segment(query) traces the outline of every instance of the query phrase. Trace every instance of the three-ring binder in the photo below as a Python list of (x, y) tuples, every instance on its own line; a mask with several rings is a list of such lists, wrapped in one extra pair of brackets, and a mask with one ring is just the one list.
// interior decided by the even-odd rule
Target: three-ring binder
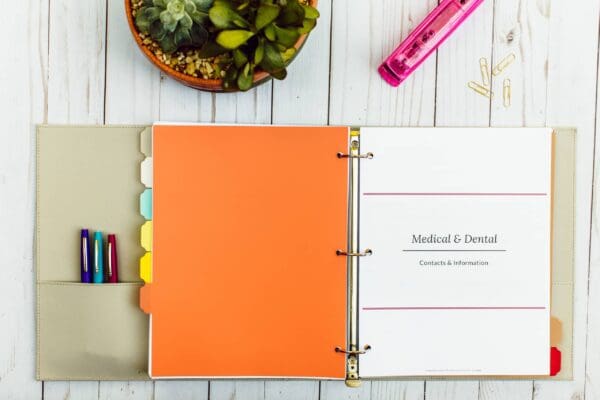
[(372, 347), (366, 344), (361, 350), (358, 341), (358, 265), (360, 258), (373, 255), (373, 250), (366, 248), (362, 252), (359, 248), (358, 226), (359, 210), (359, 169), (361, 160), (370, 160), (374, 158), (374, 153), (360, 153), (360, 134), (358, 129), (352, 129), (350, 133), (350, 143), (348, 153), (337, 152), (337, 157), (341, 159), (348, 159), (349, 163), (348, 229), (348, 237), (347, 250), (336, 250), (336, 256), (347, 256), (348, 292), (348, 333), (347, 344), (346, 348), (339, 346), (334, 351), (346, 355), (346, 385), (350, 387), (358, 387), (361, 383), (359, 376), (359, 357)]

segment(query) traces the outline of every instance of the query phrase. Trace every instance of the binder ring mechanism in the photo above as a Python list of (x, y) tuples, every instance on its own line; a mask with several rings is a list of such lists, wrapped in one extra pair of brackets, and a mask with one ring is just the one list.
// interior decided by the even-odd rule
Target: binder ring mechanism
[(340, 347), (339, 346), (335, 348), (335, 352), (339, 353), (343, 353), (347, 355), (354, 356), (365, 354), (367, 351), (371, 350), (371, 346), (367, 344), (363, 348), (363, 350), (346, 350)]
[(337, 256), (358, 257), (362, 257), (371, 256), (374, 252), (370, 249), (366, 249), (362, 252), (349, 252), (341, 250), (336, 250), (336, 254)]
[(339, 152), (338, 154), (337, 152), (337, 157), (341, 159), (343, 158), (347, 158), (354, 159), (352, 158), (365, 159), (372, 159), (374, 158), (374, 154), (370, 152), (365, 154), (358, 154), (356, 155), (343, 153)]

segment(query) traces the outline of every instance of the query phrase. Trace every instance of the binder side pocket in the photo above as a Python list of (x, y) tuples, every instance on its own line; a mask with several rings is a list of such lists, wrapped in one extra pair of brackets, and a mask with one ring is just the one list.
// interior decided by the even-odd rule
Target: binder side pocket
[(137, 295), (141, 284), (135, 283), (104, 284), (100, 285), (62, 282), (43, 282), (38, 285), (39, 305), (39, 378), (43, 380), (145, 380), (149, 378), (147, 374), (148, 329), (148, 317), (137, 306)]

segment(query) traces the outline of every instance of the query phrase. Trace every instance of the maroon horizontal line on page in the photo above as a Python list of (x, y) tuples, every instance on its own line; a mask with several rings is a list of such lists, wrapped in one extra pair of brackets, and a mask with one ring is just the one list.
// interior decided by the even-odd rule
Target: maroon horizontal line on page
[(498, 306), (496, 307), (363, 307), (362, 309), (365, 311), (408, 311), (431, 310), (546, 310), (546, 307), (542, 306)]
[(466, 192), (366, 192), (362, 194), (365, 196), (470, 196), (507, 197), (542, 197), (547, 196), (547, 193), (502, 193)]

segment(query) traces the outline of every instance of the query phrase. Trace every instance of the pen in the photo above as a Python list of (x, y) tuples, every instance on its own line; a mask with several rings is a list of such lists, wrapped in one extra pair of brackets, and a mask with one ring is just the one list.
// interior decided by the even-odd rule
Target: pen
[(409, 36), (400, 45), (385, 61), (379, 68), (379, 73), (387, 83), (393, 86), (398, 86), (422, 64), (475, 10), (485, 0), (443, 0)]
[(108, 246), (107, 244), (107, 266), (106, 271), (105, 282), (112, 283), (118, 283), (118, 261), (116, 243), (116, 236), (113, 234), (109, 234), (107, 237)]
[(103, 250), (102, 233), (96, 230), (94, 238), (94, 252), (93, 275), (93, 283), (103, 283)]
[(80, 250), (81, 278), (81, 283), (91, 283), (92, 279), (91, 266), (91, 248), (89, 240), (89, 229), (81, 229), (81, 246)]

